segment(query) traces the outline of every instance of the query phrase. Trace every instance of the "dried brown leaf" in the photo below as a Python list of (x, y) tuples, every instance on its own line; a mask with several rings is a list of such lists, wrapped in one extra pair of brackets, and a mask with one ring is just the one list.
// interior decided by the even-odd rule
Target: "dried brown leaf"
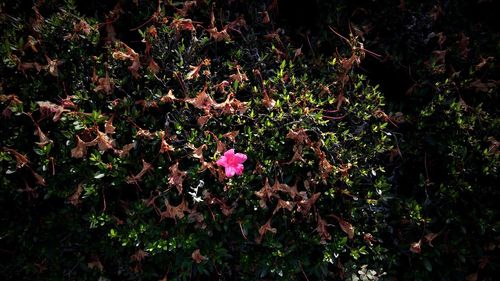
[(196, 249), (192, 254), (191, 256), (193, 260), (197, 263), (201, 263), (203, 261), (208, 259), (208, 258), (202, 255), (201, 256), (200, 249)]
[(348, 222), (342, 219), (343, 218), (338, 218), (338, 222), (340, 227), (348, 236), (348, 238), (352, 240), (354, 236), (354, 231), (355, 231), (353, 226)]
[(232, 131), (230, 132), (229, 132), (225, 134), (223, 134), (223, 138), (224, 137), (228, 139), (232, 142), (234, 143), (236, 141), (236, 137), (239, 133), (239, 131)]
[(149, 256), (149, 253), (148, 253), (141, 249), (139, 249), (131, 256), (131, 260), (135, 261), (140, 262), (145, 258)]
[(80, 197), (82, 192), (83, 192), (83, 183), (79, 183), (76, 188), (74, 192), (71, 196), (68, 197), (68, 202), (73, 205), (75, 206), (79, 206), (81, 203)]
[(21, 168), (27, 164), (29, 163), (29, 162), (28, 158), (24, 155), (13, 149), (12, 149), (5, 147), (4, 146), (3, 150), (8, 153), (14, 155), (14, 156), (16, 159), (16, 168)]
[(183, 182), (186, 176), (187, 176), (187, 172), (179, 170), (178, 165), (179, 167), (179, 163), (177, 162), (176, 164), (172, 165), (169, 169), (170, 173), (168, 178), (169, 182), (168, 183), (176, 187), (179, 194), (182, 194), (183, 188)]
[(329, 233), (327, 229), (327, 224), (325, 220), (323, 220), (318, 214), (317, 219), (317, 226), (316, 231), (320, 234), (321, 240), (321, 244), (325, 244), (326, 242), (326, 240), (330, 240), (331, 239), (331, 235)]
[(417, 242), (412, 243), (410, 247), (410, 251), (414, 253), (419, 254), (421, 253), (421, 240), (420, 240)]
[(133, 176), (129, 176), (126, 178), (126, 182), (129, 184), (133, 184), (138, 182), (141, 181), (143, 176), (149, 171), (153, 169), (153, 165), (147, 162), (143, 159), (142, 162), (143, 166), (141, 171), (137, 174)]

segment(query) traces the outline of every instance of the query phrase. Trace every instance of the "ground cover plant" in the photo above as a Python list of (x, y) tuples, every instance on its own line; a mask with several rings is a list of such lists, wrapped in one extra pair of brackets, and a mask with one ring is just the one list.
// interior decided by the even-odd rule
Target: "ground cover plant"
[[(465, 12), (462, 2), (425, 5), (410, 1), (376, 6), (366, 3), (311, 1), (298, 21), (283, 1), (96, 1), (45, 1), (0, 3), (1, 48), (0, 121), (0, 188), (1, 220), (0, 237), (1, 275), (3, 280), (449, 280), (491, 280), (498, 268), (498, 169), (499, 163), (498, 72), (498, 35), (476, 33), (489, 28), (488, 19), (458, 34), (438, 21), (447, 16), (461, 28), (467, 20), (453, 17)], [(374, 68), (397, 70), (409, 65), (413, 68), (409, 85), (403, 82), (392, 88)], [(402, 11), (397, 17), (383, 17), (377, 10)], [(400, 38), (387, 32), (387, 28), (399, 29)], [(406, 95), (397, 96), (397, 87), (405, 87)], [(422, 29), (407, 29), (410, 22)]]

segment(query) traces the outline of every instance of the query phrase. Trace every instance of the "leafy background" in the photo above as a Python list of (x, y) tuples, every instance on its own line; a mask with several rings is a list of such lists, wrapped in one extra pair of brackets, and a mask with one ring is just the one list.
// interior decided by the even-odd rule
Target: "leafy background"
[[(0, 3), (1, 46), (0, 129), (1, 188), (0, 271), (3, 280), (338, 280), (492, 280), (499, 266), (498, 201), (499, 164), (498, 63), (499, 42), (493, 1), (310, 1), (183, 1), (45, 1)], [(228, 179), (214, 162), (229, 148), (248, 155), (243, 176)]]

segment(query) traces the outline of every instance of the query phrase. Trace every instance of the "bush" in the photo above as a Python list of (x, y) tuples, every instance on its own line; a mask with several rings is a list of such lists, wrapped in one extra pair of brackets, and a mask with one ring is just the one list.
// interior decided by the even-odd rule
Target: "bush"
[[(405, 114), (397, 111), (397, 102), (387, 105), (381, 92), (359, 68), (368, 53), (358, 35), (343, 40), (332, 33), (325, 52), (301, 47), (296, 38), (288, 36), (286, 13), (279, 15), (276, 1), (187, 1), (183, 3), (124, 1), (112, 6), (95, 2), (85, 5), (72, 1), (41, 1), (32, 6), (23, 2), (2, 9), (1, 27), (5, 35), (2, 42), (0, 103), (2, 114), (0, 157), (2, 220), (1, 255), (10, 262), (1, 264), (0, 271), (6, 280), (29, 279), (56, 280), (78, 279), (121, 280), (295, 280), (415, 278), (420, 280), (461, 278), (475, 272), (488, 277), (498, 260), (491, 252), (497, 247), (498, 225), (492, 224), (497, 215), (492, 198), (498, 195), (492, 184), (498, 180), (498, 119), (492, 102), (497, 100), (495, 85), (474, 81), (485, 70), (474, 67), (466, 74), (450, 77), (435, 72), (436, 60), (419, 77), (433, 82), (433, 95)], [(216, 162), (230, 148), (247, 156), (242, 175), (229, 178)], [(484, 95), (477, 99), (454, 94), (455, 88), (468, 89), (473, 85)], [(351, 6), (339, 3), (335, 17), (344, 18)], [(312, 34), (310, 42), (319, 42), (328, 36)], [(285, 29), (274, 27), (276, 16)], [(428, 89), (418, 86), (416, 92)]]

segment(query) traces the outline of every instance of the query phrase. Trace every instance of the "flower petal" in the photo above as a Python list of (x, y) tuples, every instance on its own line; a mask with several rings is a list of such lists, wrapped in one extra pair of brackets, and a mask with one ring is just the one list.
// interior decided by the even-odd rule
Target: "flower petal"
[(226, 177), (232, 177), (234, 176), (236, 172), (234, 168), (232, 167), (226, 167), (225, 170)]
[(235, 171), (236, 175), (242, 175), (244, 168), (243, 164), (237, 164), (236, 168), (235, 166)]
[(229, 149), (231, 150), (226, 151), (224, 154), (225, 157), (233, 157), (234, 155), (234, 149)]
[(247, 159), (247, 155), (246, 155), (242, 153), (237, 153), (234, 156), (234, 160), (235, 158), (236, 162), (240, 164), (241, 163), (245, 162)]
[(218, 160), (216, 161), (217, 165), (225, 167), (228, 165), (227, 160), (228, 159), (224, 156), (223, 156)]

